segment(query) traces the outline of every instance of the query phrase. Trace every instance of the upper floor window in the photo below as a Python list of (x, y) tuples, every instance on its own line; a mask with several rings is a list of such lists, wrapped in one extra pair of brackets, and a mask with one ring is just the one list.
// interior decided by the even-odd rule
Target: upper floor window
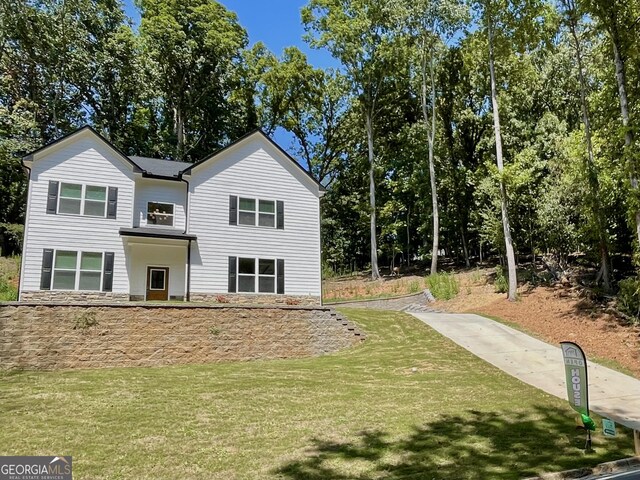
[(174, 204), (155, 202), (148, 202), (147, 207), (147, 224), (151, 225), (174, 226), (174, 210), (175, 206)]
[(117, 210), (118, 188), (101, 186), (80, 184), (50, 180), (48, 187), (46, 209), (46, 214), (59, 214), (80, 215), (112, 219), (116, 219)]
[(244, 225), (283, 229), (284, 227), (284, 203), (280, 201), (268, 200), (245, 197), (240, 197), (230, 196), (230, 224), (235, 225)]
[[(276, 215), (275, 208), (275, 201), (269, 200), (258, 200), (250, 198), (246, 198), (240, 197), (239, 204), (238, 223), (242, 225), (255, 225), (274, 228), (276, 223), (275, 220)], [(256, 211), (256, 206), (258, 207)]]
[(58, 213), (102, 217), (106, 215), (107, 197), (107, 188), (102, 186), (85, 185), (61, 182), (58, 199)]

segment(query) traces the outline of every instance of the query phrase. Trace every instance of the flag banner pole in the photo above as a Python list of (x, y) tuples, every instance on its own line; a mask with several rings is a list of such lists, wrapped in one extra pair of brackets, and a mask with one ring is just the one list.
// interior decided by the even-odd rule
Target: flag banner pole
[(568, 401), (573, 409), (580, 414), (583, 425), (587, 433), (587, 437), (585, 446), (585, 450), (590, 451), (592, 446), (591, 431), (595, 429), (595, 424), (589, 415), (588, 384), (588, 374), (586, 357), (581, 347), (577, 344), (573, 342), (561, 342), (565, 371)]

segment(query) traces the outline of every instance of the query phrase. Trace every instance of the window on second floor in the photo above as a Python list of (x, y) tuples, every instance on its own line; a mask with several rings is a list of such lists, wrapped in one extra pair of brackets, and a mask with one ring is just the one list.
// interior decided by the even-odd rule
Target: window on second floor
[(58, 213), (101, 217), (105, 217), (107, 201), (107, 188), (102, 186), (85, 185), (61, 182), (58, 199)]
[(246, 225), (268, 227), (275, 228), (276, 224), (276, 202), (272, 200), (259, 200), (251, 198), (247, 198), (239, 197), (238, 220), (238, 225)]
[(174, 213), (175, 205), (170, 203), (148, 202), (147, 207), (147, 224), (149, 225), (174, 226)]

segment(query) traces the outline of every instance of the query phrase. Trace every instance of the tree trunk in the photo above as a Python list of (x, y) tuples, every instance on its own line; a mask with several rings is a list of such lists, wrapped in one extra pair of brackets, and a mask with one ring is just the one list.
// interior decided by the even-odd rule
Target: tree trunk
[(466, 237), (464, 231), (464, 227), (461, 226), (460, 230), (461, 234), (462, 244), (465, 263), (466, 267), (469, 268), (470, 266), (470, 262), (467, 244)]
[(373, 133), (372, 114), (368, 109), (365, 113), (368, 150), (369, 163), (370, 201), (370, 221), (371, 253), (371, 261), (372, 279), (376, 280), (380, 278), (377, 253), (376, 224), (376, 210), (375, 189), (374, 166), (374, 150)]
[(174, 110), (174, 125), (177, 141), (177, 160), (183, 161), (184, 151), (184, 119), (182, 113), (181, 107), (176, 107)]
[(600, 259), (600, 269), (596, 278), (596, 283), (602, 283), (605, 290), (610, 290), (609, 257), (605, 227), (605, 221), (603, 215), (599, 197), (599, 183), (594, 160), (590, 124), (589, 109), (586, 94), (587, 88), (583, 68), (582, 52), (579, 38), (577, 32), (577, 11), (573, 0), (562, 0), (567, 11), (569, 27), (575, 44), (576, 56), (580, 86), (580, 96), (584, 128), (585, 128), (585, 140), (587, 151), (587, 163), (586, 167), (592, 202), (592, 209), (596, 225), (598, 238)]
[(410, 255), (410, 205), (407, 209), (407, 217), (406, 224), (407, 240), (406, 263), (408, 268), (411, 264)]
[(436, 122), (436, 107), (435, 102), (436, 98), (435, 81), (435, 69), (434, 60), (435, 50), (432, 45), (429, 49), (429, 63), (428, 68), (430, 87), (431, 113), (430, 117), (427, 106), (427, 63), (426, 40), (423, 36), (421, 65), (422, 81), (422, 96), (421, 94), (423, 118), (428, 135), (428, 159), (431, 191), (432, 203), (433, 232), (432, 251), (430, 274), (437, 273), (439, 239), (439, 218), (437, 189), (434, 159), (434, 149)]
[[(613, 46), (614, 58), (616, 70), (616, 78), (623, 126), (625, 130), (625, 139), (624, 137), (625, 152), (629, 166), (630, 183), (633, 190), (637, 192), (639, 189), (638, 174), (635, 162), (631, 158), (632, 153), (631, 148), (633, 141), (633, 134), (629, 127), (630, 120), (629, 119), (628, 100), (626, 90), (626, 71), (624, 59), (622, 58), (620, 40), (613, 30), (611, 35)], [(636, 210), (635, 215), (637, 247), (640, 251), (640, 210)], [(614, 26), (611, 28), (618, 28)]]
[(508, 268), (508, 301), (515, 301), (517, 292), (517, 275), (514, 251), (513, 246), (508, 215), (508, 203), (506, 189), (502, 177), (502, 173), (504, 168), (502, 150), (502, 142), (500, 129), (499, 108), (497, 93), (494, 62), (493, 39), (493, 25), (492, 20), (490, 17), (488, 32), (489, 56), (489, 60), (491, 87), (491, 93), (495, 136), (497, 165), (500, 176), (499, 182), (501, 201), (501, 210), (507, 260)]

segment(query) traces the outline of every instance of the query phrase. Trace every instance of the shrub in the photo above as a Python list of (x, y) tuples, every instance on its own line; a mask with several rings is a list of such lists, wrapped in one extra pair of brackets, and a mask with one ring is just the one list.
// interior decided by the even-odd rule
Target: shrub
[(436, 273), (426, 277), (425, 282), (426, 285), (436, 299), (447, 300), (454, 298), (459, 293), (459, 285), (457, 280), (451, 273)]
[(418, 280), (414, 280), (409, 283), (409, 292), (412, 293), (417, 293), (421, 290), (420, 283)]
[(326, 263), (322, 262), (322, 278), (325, 279), (330, 279), (336, 277), (337, 275), (333, 268)]
[(632, 317), (634, 323), (640, 323), (640, 278), (634, 277), (622, 280), (618, 282), (619, 291), (617, 297), (617, 304), (620, 311)]
[(497, 265), (495, 269), (496, 276), (495, 278), (494, 285), (496, 293), (504, 293), (508, 292), (508, 280), (504, 273), (504, 269), (501, 265)]
[(90, 328), (99, 324), (98, 320), (96, 319), (96, 315), (94, 311), (88, 310), (79, 314), (75, 319), (73, 328), (76, 330), (86, 330)]

